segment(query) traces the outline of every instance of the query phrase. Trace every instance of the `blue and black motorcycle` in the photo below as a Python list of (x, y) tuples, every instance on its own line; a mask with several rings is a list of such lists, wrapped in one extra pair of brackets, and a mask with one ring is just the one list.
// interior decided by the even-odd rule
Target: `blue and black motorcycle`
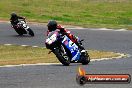
[[(48, 34), (50, 35), (47, 36), (46, 43), (45, 42), (46, 46), (47, 47), (55, 54), (58, 59), (63, 65), (67, 66), (71, 63), (83, 63), (81, 64), (86, 65), (90, 62), (90, 58), (87, 52), (87, 51), (84, 50), (85, 52), (80, 51), (79, 47), (67, 37), (67, 36), (60, 33), (58, 32), (60, 31), (55, 30), (57, 31), (54, 31)], [(80, 42), (82, 42), (81, 40)]]

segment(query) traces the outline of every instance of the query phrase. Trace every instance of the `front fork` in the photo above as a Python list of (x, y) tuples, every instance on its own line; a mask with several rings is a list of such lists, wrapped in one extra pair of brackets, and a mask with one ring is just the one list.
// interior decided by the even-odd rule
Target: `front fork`
[(29, 30), (29, 26), (25, 23), (23, 23), (22, 26), (26, 31), (28, 33), (29, 33), (28, 28)]

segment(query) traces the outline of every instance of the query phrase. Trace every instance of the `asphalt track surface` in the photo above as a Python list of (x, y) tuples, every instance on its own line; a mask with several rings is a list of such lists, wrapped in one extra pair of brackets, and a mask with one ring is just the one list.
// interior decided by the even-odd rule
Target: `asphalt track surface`
[[(81, 64), (71, 64), (70, 66), (54, 65), (39, 65), (29, 66), (9, 67), (0, 67), (0, 88), (132, 88), (132, 83), (128, 84), (87, 84), (83, 86), (78, 85), (76, 82), (76, 74), (78, 70), (78, 67), (81, 66), (85, 69), (87, 73), (94, 74), (128, 74), (132, 75), (132, 58), (130, 57), (126, 57), (128, 58), (116, 59), (108, 60), (91, 62), (89, 65), (82, 66)], [(109, 31), (101, 30), (97, 30), (81, 29), (73, 30), (72, 28), (71, 32), (83, 39), (85, 39), (84, 44), (84, 46), (88, 49), (93, 49), (100, 50), (117, 52), (129, 54), (131, 55), (132, 53), (132, 31), (117, 31), (107, 30)], [(0, 23), (0, 44), (11, 44), (39, 46), (44, 47), (44, 42), (46, 38), (45, 36), (46, 30), (46, 26), (44, 25), (31, 25), (30, 23), (30, 26), (33, 30), (35, 33), (35, 37), (31, 37), (26, 35), (24, 36), (18, 36), (16, 32), (11, 28), (9, 23)]]

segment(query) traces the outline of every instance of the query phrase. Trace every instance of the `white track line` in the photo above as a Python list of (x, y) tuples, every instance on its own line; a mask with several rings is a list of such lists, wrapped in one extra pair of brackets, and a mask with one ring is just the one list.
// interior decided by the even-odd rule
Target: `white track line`
[[(27, 64), (13, 65), (8, 65), (0, 66), (1, 67), (13, 67), (26, 66), (33, 66), (46, 65), (63, 65), (60, 63), (38, 63), (34, 64)], [(93, 59), (90, 61), (100, 61), (104, 60), (117, 59), (125, 57), (130, 57), (132, 55), (128, 55), (127, 53), (127, 55), (119, 53), (117, 53), (121, 55), (117, 57), (107, 58)], [(3, 44), (6, 45), (14, 45), (12, 44)], [(30, 46), (32, 47), (40, 47), (38, 46)], [(28, 46), (30, 45), (20, 45), (23, 46)]]
[[(20, 46), (24, 46), (22, 47), (29, 46), (30, 46), (34, 48), (38, 47), (40, 46), (36, 46), (26, 45), (18, 45)], [(14, 45), (16, 44), (2, 44), (6, 46)], [(47, 47), (43, 47), (41, 48), (45, 48)]]
[[(27, 66), (41, 66), (54, 65), (63, 65), (60, 63), (38, 63), (34, 64), (27, 64), (13, 65), (8, 65), (0, 66), (1, 67), (14, 67)], [(91, 62), (96, 61), (109, 60), (114, 58), (118, 59), (126, 56), (127, 55), (124, 56), (123, 54), (122, 56), (110, 58), (106, 58), (96, 59), (92, 59)]]
[(130, 55), (129, 54), (125, 55), (126, 54), (116, 53), (121, 55), (117, 57), (107, 58), (95, 59), (90, 60), (93, 61), (97, 61), (108, 60), (113, 59), (117, 59), (125, 57), (130, 57)]
[(11, 44), (3, 44), (7, 46), (13, 45)]
[[(114, 29), (102, 28), (89, 28), (77, 27), (75, 26), (74, 28), (74, 26), (70, 28), (71, 27), (68, 28), (68, 26), (64, 27), (68, 29), (84, 29), (92, 30), (96, 30), (100, 31), (98, 30), (107, 31), (130, 31), (126, 29)], [(33, 22), (29, 22), (29, 23), (37, 25), (35, 24), (44, 24), (46, 23), (41, 23)], [(9, 21), (4, 21), (0, 20), (0, 22), (9, 23), (11, 22)]]
[(25, 47), (26, 46), (30, 46), (28, 45), (20, 45)]
[(125, 29), (117, 29), (119, 30), (114, 30), (117, 31), (128, 31)]
[[(34, 64), (27, 64), (13, 65), (8, 65), (0, 66), (1, 67), (14, 67), (27, 66), (41, 66), (54, 65), (63, 65), (60, 63), (38, 63)], [(98, 61), (107, 60), (114, 59), (118, 59), (123, 57), (127, 57), (126, 56), (125, 54), (119, 54), (122, 55), (118, 57), (106, 58), (96, 59), (92, 59), (91, 62)]]
[(36, 48), (34, 47), (40, 47), (38, 46), (32, 46), (32, 47)]
[(0, 66), (1, 67), (14, 67), (27, 66), (39, 66), (44, 65), (42, 66), (49, 65), (61, 65), (61, 63), (38, 63), (34, 64), (26, 64), (14, 65), (8, 65)]
[(98, 31), (102, 30), (100, 31), (128, 31), (130, 30), (122, 29), (114, 29), (102, 28), (86, 28), (76, 27), (78, 28), (74, 27), (76, 28), (66, 28), (69, 29), (77, 29), (84, 30), (82, 29), (86, 30), (85, 29), (91, 30)]

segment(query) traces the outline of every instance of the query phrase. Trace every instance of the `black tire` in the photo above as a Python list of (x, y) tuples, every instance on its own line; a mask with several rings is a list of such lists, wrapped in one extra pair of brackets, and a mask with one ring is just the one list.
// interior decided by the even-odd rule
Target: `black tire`
[(82, 54), (81, 57), (81, 61), (82, 65), (87, 65), (90, 61), (90, 57), (87, 52), (86, 52)]
[(14, 30), (21, 36), (24, 34), (20, 31), (16, 29)]
[(34, 36), (34, 33), (29, 27), (28, 32), (29, 30), (29, 35)]
[(69, 57), (67, 61), (62, 55), (60, 50), (58, 49), (56, 49), (53, 51), (56, 56), (61, 63), (65, 66), (69, 66), (70, 62), (70, 61)]

